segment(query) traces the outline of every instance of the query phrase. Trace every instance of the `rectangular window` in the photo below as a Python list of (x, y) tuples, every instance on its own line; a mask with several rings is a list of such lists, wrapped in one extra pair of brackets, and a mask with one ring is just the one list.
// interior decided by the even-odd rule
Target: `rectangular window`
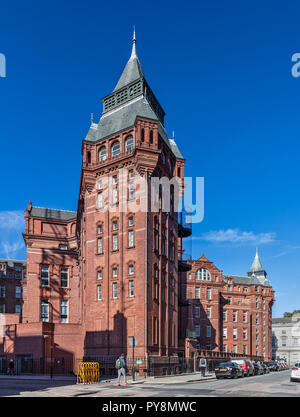
[(1, 304), (0, 307), (0, 313), (5, 313), (5, 304)]
[(195, 297), (196, 299), (200, 299), (200, 287), (196, 287), (195, 290)]
[(207, 300), (211, 300), (211, 288), (207, 288)]
[(134, 282), (133, 280), (129, 280), (129, 297), (134, 297)]
[(162, 287), (161, 294), (161, 301), (165, 301), (165, 287)]
[(207, 314), (207, 318), (211, 318), (211, 307), (207, 307), (206, 314)]
[(233, 311), (233, 322), (237, 322), (237, 311)]
[(15, 309), (15, 313), (20, 314), (21, 312), (21, 305), (16, 304)]
[(41, 285), (44, 286), (49, 286), (49, 267), (43, 266), (41, 268)]
[(117, 277), (118, 275), (118, 268), (116, 267), (115, 266), (112, 270), (112, 275), (113, 277)]
[(247, 346), (245, 345), (243, 345), (243, 354), (246, 355), (247, 353)]
[(17, 298), (21, 298), (21, 286), (16, 286), (16, 295), (15, 293), (16, 297)]
[(98, 234), (102, 234), (103, 229), (102, 228), (102, 224), (100, 225), (98, 225), (98, 229), (96, 230), (98, 230)]
[(103, 208), (103, 196), (102, 192), (99, 192), (97, 198), (97, 205), (99, 209)]
[(134, 184), (133, 182), (129, 182), (128, 187), (128, 198), (129, 200), (133, 200), (134, 198)]
[(233, 328), (233, 339), (237, 339), (237, 328)]
[(118, 222), (117, 221), (113, 221), (112, 226), (113, 231), (118, 230)]
[(207, 337), (211, 337), (211, 327), (212, 326), (208, 325), (206, 327), (206, 335)]
[(60, 272), (60, 276), (61, 286), (63, 288), (68, 288), (69, 271), (68, 268), (61, 268)]
[(129, 265), (129, 272), (128, 270), (129, 275), (133, 275), (134, 273), (134, 265)]
[(223, 352), (227, 352), (227, 345), (223, 345)]
[(244, 293), (248, 292), (248, 288), (246, 287), (244, 287), (243, 290)]
[(103, 243), (102, 238), (98, 238), (97, 243), (98, 241), (98, 248), (97, 246), (98, 254), (102, 254), (103, 252)]
[(247, 312), (243, 312), (243, 322), (246, 323), (247, 321)]
[(68, 323), (68, 301), (66, 300), (61, 300), (60, 307), (60, 322), (63, 323)]
[(195, 335), (196, 337), (200, 337), (200, 325), (195, 325)]
[(243, 339), (246, 340), (247, 338), (247, 329), (243, 329)]
[(102, 279), (103, 275), (102, 274), (102, 270), (98, 270), (100, 271), (97, 271), (97, 277), (100, 281)]
[(227, 338), (227, 328), (223, 328), (223, 338)]
[(113, 299), (117, 299), (117, 283), (113, 283), (112, 286), (112, 295)]
[(45, 322), (49, 322), (49, 304), (46, 300), (42, 300), (41, 303), (41, 321)]
[(134, 236), (133, 232), (134, 233), (133, 231), (129, 231), (128, 234), (128, 245), (129, 247), (133, 247), (134, 245)]
[(134, 177), (134, 172), (132, 168), (130, 171), (129, 169), (129, 176), (128, 174), (129, 178), (129, 179), (133, 179)]
[(1, 286), (0, 289), (0, 296), (1, 298), (5, 298), (5, 286)]
[(237, 345), (233, 345), (233, 353), (237, 353)]
[(118, 236), (117, 234), (113, 234), (113, 251), (117, 250), (118, 248)]
[(117, 180), (117, 176), (115, 176), (114, 178), (113, 176), (113, 181), (112, 198), (112, 204), (116, 204), (118, 200), (118, 195)]
[(227, 311), (223, 311), (223, 321), (225, 321), (226, 323), (227, 319)]
[(201, 307), (197, 306), (195, 308), (195, 318), (200, 318), (200, 308)]
[(102, 300), (102, 285), (98, 285), (97, 288), (97, 299), (98, 301)]

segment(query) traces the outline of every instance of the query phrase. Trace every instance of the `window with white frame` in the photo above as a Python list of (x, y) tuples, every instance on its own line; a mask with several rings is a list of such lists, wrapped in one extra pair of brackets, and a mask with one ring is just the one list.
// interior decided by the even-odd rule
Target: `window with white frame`
[(112, 270), (112, 275), (114, 278), (118, 276), (118, 268), (116, 267), (115, 266)]
[(233, 322), (237, 322), (237, 311), (233, 311)]
[(116, 141), (118, 142), (116, 142), (112, 145), (111, 152), (112, 157), (115, 157), (119, 155), (120, 153), (120, 142)]
[(195, 290), (195, 297), (196, 299), (200, 299), (200, 287), (196, 287)]
[(130, 151), (134, 149), (134, 138), (131, 136), (127, 138), (125, 142), (125, 146), (126, 152)]
[(210, 281), (211, 280), (211, 276), (209, 271), (208, 270), (204, 268), (201, 268), (197, 270), (195, 274), (196, 276), (196, 280)]
[(211, 300), (211, 288), (207, 288), (206, 294), (207, 298), (207, 300)]
[(103, 276), (102, 270), (98, 270), (97, 272), (97, 276), (98, 280), (100, 280), (104, 277)]
[(246, 355), (247, 353), (247, 345), (243, 345), (243, 354)]
[(45, 322), (49, 322), (49, 305), (48, 301), (44, 300), (42, 300), (41, 303), (41, 321)]
[(103, 243), (102, 238), (98, 238), (97, 241), (97, 246), (98, 254), (102, 254), (103, 252)]
[(129, 297), (134, 297), (134, 282), (133, 280), (129, 280)]
[(248, 288), (247, 287), (243, 287), (243, 292), (246, 293), (248, 292)]
[(233, 351), (232, 349), (233, 353), (237, 353), (237, 345), (233, 345)]
[(134, 198), (134, 184), (133, 182), (129, 182), (128, 185), (128, 198), (129, 200), (133, 200)]
[(225, 326), (223, 329), (223, 338), (227, 338), (227, 329)]
[(247, 330), (245, 327), (243, 330), (243, 339), (246, 340), (247, 338)]
[(112, 230), (114, 231), (118, 230), (118, 222), (117, 221), (113, 221), (112, 226)]
[(131, 264), (129, 266), (129, 275), (133, 275), (134, 273), (134, 266), (135, 265)]
[(247, 321), (247, 312), (243, 312), (243, 322), (246, 323)]
[(128, 232), (128, 245), (129, 247), (133, 247), (134, 245), (134, 233), (132, 230)]
[(113, 242), (112, 240), (113, 244), (113, 249), (112, 247), (113, 251), (114, 251), (118, 249), (118, 236), (117, 234), (113, 234)]
[(42, 266), (41, 269), (41, 286), (49, 286), (49, 267), (47, 266)]
[(63, 288), (67, 288), (69, 284), (68, 282), (69, 280), (69, 272), (68, 268), (61, 268), (60, 271), (60, 279), (61, 287)]
[(131, 227), (132, 227), (134, 223), (133, 218), (131, 215), (128, 219), (128, 226)]
[(237, 328), (233, 328), (233, 339), (237, 339)]
[(227, 319), (227, 311), (225, 310), (223, 310), (223, 321), (225, 321), (226, 323)]
[(106, 147), (104, 146), (100, 148), (99, 153), (99, 161), (102, 162), (106, 160)]
[(102, 192), (98, 192), (97, 199), (97, 206), (99, 209), (103, 208), (103, 194)]
[(117, 284), (115, 281), (112, 285), (112, 295), (113, 299), (117, 299)]
[(60, 305), (60, 322), (63, 323), (68, 323), (68, 300), (61, 300)]
[(15, 293), (16, 298), (21, 298), (21, 286), (16, 286), (15, 289), (16, 292)]
[(207, 318), (211, 318), (211, 307), (207, 307), (206, 312)]
[(103, 227), (101, 223), (99, 226), (98, 224), (97, 230), (98, 234), (102, 234), (103, 230)]

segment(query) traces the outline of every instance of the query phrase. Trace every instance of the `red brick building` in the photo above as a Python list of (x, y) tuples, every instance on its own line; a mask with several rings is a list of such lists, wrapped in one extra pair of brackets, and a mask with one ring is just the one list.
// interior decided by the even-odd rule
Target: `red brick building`
[(4, 259), (0, 259), (0, 313), (13, 313), (22, 314), (22, 283), (25, 278), (26, 280), (26, 261)]
[(274, 291), (266, 277), (267, 273), (263, 270), (257, 252), (247, 277), (224, 275), (218, 268), (203, 255), (198, 260), (190, 262), (192, 269), (184, 274), (180, 286), (184, 301), (180, 307), (180, 313), (182, 329), (181, 339), (188, 337), (193, 341), (193, 345), (200, 349), (233, 353), (241, 355), (260, 356), (268, 359), (272, 359), (272, 306), (274, 302)]
[[(92, 122), (82, 146), (82, 163), (77, 212), (36, 207), (30, 202), (25, 212), (25, 229), (24, 238), (27, 249), (27, 276), (22, 276), (23, 302), (22, 315), (2, 315), (2, 325), (6, 336), (0, 346), (0, 362), (14, 356), (20, 369), (25, 369), (30, 358), (42, 361), (42, 369), (47, 372), (54, 359), (62, 371), (66, 358), (73, 363), (76, 358), (114, 357), (122, 352), (130, 356), (132, 351), (131, 339), (136, 339), (135, 356), (146, 359), (150, 356), (167, 357), (178, 354), (189, 355), (190, 346), (213, 351), (240, 349), (245, 343), (249, 352), (255, 350), (260, 354), (270, 341), (255, 340), (256, 328), (262, 333), (270, 321), (272, 292), (265, 282), (255, 284), (252, 274), (242, 285), (236, 277), (227, 277), (203, 256), (197, 261), (184, 261), (182, 239), (191, 234), (191, 229), (182, 223), (178, 225), (178, 215), (175, 209), (177, 200), (183, 192), (183, 186), (173, 182), (174, 178), (184, 179), (184, 160), (173, 138), (169, 139), (164, 126), (164, 111), (148, 84), (136, 53), (136, 42), (134, 38), (131, 55), (113, 92), (103, 98), (103, 113), (98, 123)], [(229, 338), (225, 344), (223, 313), (227, 310), (227, 319), (231, 321), (234, 307), (239, 318), (245, 309), (253, 321), (259, 313), (259, 323), (251, 327), (247, 321), (248, 336), (247, 343), (240, 339), (244, 326), (238, 328), (236, 349)], [(162, 178), (172, 181), (169, 189), (163, 188)], [(234, 302), (229, 306), (225, 302), (231, 295)], [(153, 178), (158, 179), (157, 188), (152, 187)], [(234, 330), (227, 323), (228, 336)], [(248, 293), (238, 289), (246, 286)], [(233, 288), (229, 295), (228, 284)]]

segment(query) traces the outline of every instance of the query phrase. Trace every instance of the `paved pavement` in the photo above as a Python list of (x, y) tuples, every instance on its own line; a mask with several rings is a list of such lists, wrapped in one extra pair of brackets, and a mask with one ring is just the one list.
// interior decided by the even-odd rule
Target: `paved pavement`
[(31, 378), (24, 379), (17, 377), (5, 377), (0, 378), (0, 396), (45, 397), (158, 397), (235, 397), (282, 396), (280, 397), (300, 396), (300, 383), (290, 383), (290, 371), (283, 371), (260, 376), (251, 377), (234, 380), (216, 380), (210, 375), (204, 379), (198, 374), (152, 379), (153, 378), (141, 379), (135, 382), (129, 380), (129, 385), (118, 387), (115, 380), (102, 381), (98, 384), (86, 385), (77, 385), (74, 380), (62, 379)]

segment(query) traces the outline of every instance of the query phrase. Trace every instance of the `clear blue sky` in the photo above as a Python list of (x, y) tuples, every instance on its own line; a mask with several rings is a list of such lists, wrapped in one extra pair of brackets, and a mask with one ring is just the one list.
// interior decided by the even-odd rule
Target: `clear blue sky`
[(258, 246), (262, 263), (276, 292), (275, 316), (300, 307), (299, 295), (300, 291), (299, 132), (300, 78), (291, 77), (291, 55), (300, 51), (300, 6), (298, 1), (186, 1), (63, 1), (17, 1), (1, 2), (0, 29), (0, 52), (7, 56), (7, 78), (0, 78), (1, 197), (0, 210), (0, 256), (26, 257), (21, 236), (23, 223), (19, 213), (27, 207), (29, 199), (37, 206), (76, 210), (81, 162), (81, 142), (88, 130), (92, 111), (97, 121), (102, 111), (101, 98), (112, 91), (130, 54), (133, 24), (136, 25), (138, 55), (149, 83), (166, 112), (166, 126), (169, 136), (174, 128), (177, 143), (186, 159), (186, 176), (205, 176), (205, 217), (203, 223), (194, 226), (194, 240), (186, 244), (195, 259), (203, 253), (226, 273), (245, 275), (250, 266)]

